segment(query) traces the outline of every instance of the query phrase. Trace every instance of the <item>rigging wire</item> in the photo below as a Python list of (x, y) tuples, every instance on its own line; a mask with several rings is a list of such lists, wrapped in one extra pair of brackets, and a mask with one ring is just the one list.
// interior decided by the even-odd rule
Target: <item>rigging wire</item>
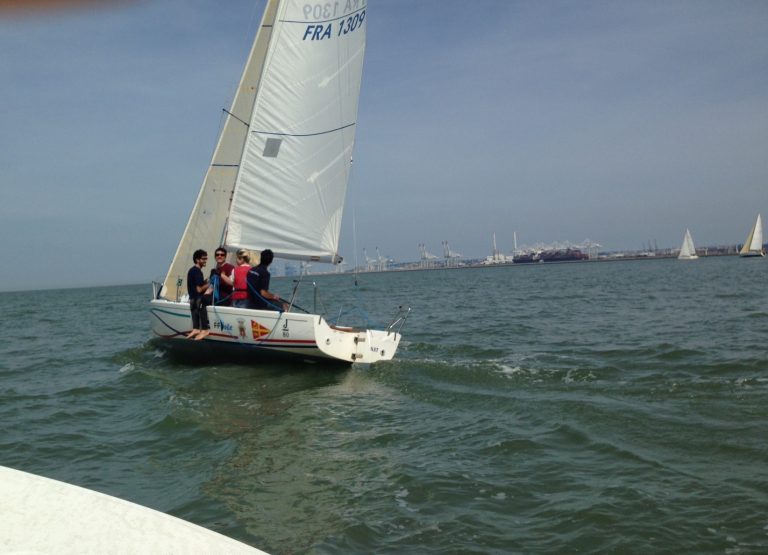
[[(354, 261), (353, 275), (354, 277), (354, 286), (357, 287), (358, 285), (358, 250), (357, 245), (356, 222), (356, 206), (353, 200), (352, 202), (352, 215), (353, 239)], [(352, 185), (352, 176), (350, 171), (350, 193), (353, 188)], [(351, 193), (349, 197), (352, 197)]]

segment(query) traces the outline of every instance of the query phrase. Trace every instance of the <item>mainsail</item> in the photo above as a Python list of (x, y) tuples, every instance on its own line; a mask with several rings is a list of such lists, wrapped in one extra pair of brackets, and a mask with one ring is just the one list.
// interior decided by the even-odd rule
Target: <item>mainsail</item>
[(338, 240), (354, 141), (365, 44), (365, 2), (345, 2), (350, 11), (343, 12), (344, 2), (329, 3), (326, 11), (312, 9), (315, 5), (293, 0), (281, 2), (274, 25), (272, 44), (266, 59), (235, 186), (227, 228), (226, 245), (254, 250), (272, 249), (277, 257), (338, 263)]
[(761, 215), (758, 214), (755, 224), (751, 230), (740, 252), (740, 256), (761, 256), (763, 253), (762, 247), (763, 243), (763, 232), (762, 228)]
[(192, 253), (200, 247), (211, 253), (218, 245), (255, 250), (272, 249), (277, 257), (338, 263), (338, 242), (354, 139), (366, 35), (366, 1), (358, 0), (314, 5), (298, 0), (268, 0), (264, 15), (200, 192), (159, 295), (178, 299), (186, 290), (186, 273), (192, 262)]

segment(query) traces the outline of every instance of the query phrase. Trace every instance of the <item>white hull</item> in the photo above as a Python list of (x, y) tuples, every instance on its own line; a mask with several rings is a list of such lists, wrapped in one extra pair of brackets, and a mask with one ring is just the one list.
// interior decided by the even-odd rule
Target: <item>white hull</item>
[(163, 340), (167, 340), (169, 345), (189, 349), (210, 349), (217, 348), (235, 350), (242, 358), (256, 360), (265, 356), (288, 356), (304, 360), (370, 363), (392, 359), (397, 349), (401, 336), (395, 331), (355, 329), (329, 325), (320, 315), (217, 306), (207, 308), (211, 334), (199, 341), (187, 339), (186, 335), (192, 328), (190, 304), (157, 299), (151, 301), (150, 309), (152, 330), (155, 336)]

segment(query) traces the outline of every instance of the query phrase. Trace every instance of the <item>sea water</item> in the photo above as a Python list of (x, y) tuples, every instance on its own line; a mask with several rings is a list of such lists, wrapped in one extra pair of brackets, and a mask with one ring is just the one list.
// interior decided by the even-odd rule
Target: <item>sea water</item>
[[(149, 338), (149, 285), (0, 294), (3, 310), (0, 344), (0, 464), (83, 486), (160, 510), (274, 553), (768, 553), (768, 261), (721, 257), (694, 261), (660, 260), (559, 264), (363, 274), (313, 277), (329, 319), (361, 306), (367, 318), (385, 321), (402, 305), (413, 307), (397, 357), (391, 362), (334, 369), (302, 364), (194, 364), (175, 360)], [(286, 297), (294, 286), (290, 279), (274, 279), (273, 288)], [(300, 284), (308, 305), (315, 303), (311, 282)]]

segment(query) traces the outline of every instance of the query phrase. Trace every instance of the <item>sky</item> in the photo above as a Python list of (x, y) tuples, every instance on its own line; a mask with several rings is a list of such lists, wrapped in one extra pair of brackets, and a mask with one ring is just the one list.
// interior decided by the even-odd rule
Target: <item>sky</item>
[[(768, 218), (768, 1), (660, 1), (368, 0), (368, 37), (352, 173), (339, 249), (347, 261), (362, 263), (362, 248), (402, 261), (419, 260), (418, 244), (441, 256), (443, 240), (465, 257), (482, 258), (491, 253), (493, 232), (501, 252), (510, 252), (515, 231), (519, 246), (590, 239), (606, 250), (639, 250), (652, 241), (660, 247), (679, 247), (687, 227), (698, 246), (742, 243), (759, 211)], [(222, 109), (230, 104), (264, 6), (264, 0), (127, 0), (21, 13), (0, 4), (0, 243), (8, 254), (0, 272), (0, 291), (149, 282), (164, 277), (196, 197), (222, 124)]]

